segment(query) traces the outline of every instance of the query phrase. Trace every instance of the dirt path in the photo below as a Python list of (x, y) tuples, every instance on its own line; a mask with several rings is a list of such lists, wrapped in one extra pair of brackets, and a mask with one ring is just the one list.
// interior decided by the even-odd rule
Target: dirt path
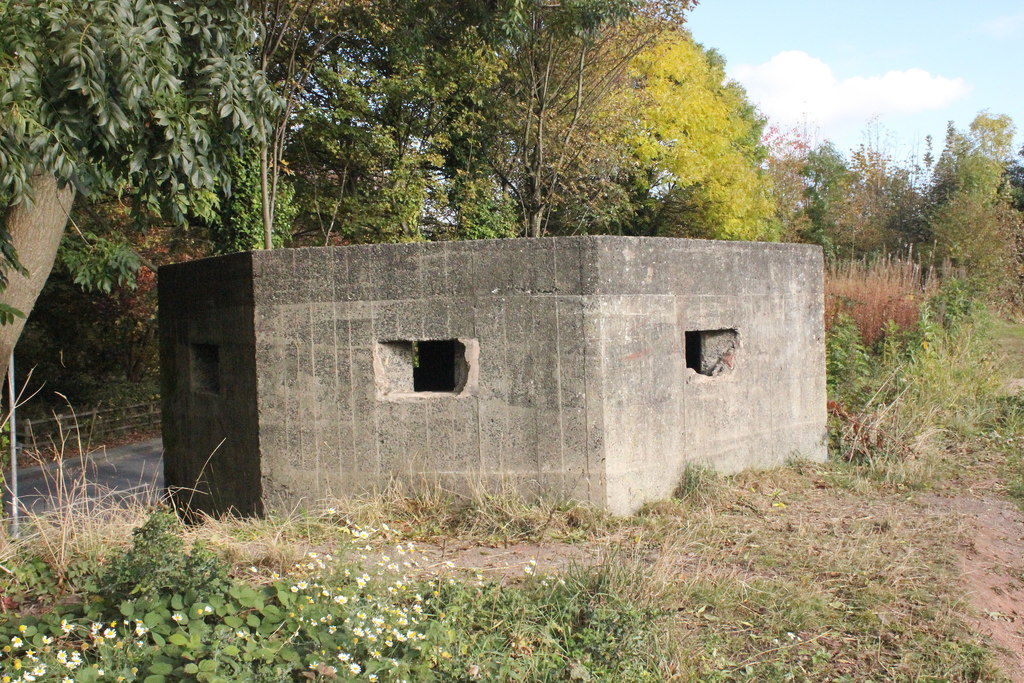
[(1013, 682), (1024, 683), (1024, 515), (1011, 501), (991, 496), (974, 497), (963, 496), (936, 500), (936, 505), (948, 505), (951, 512), (958, 516), (965, 528), (965, 541), (959, 551), (959, 564), (963, 585), (974, 611), (967, 619), (968, 623), (998, 648), (1000, 659), (1006, 674)]
[[(1013, 502), (999, 496), (976, 494), (979, 489), (996, 490), (999, 483), (991, 480), (975, 487), (975, 495), (950, 498), (944, 501), (965, 526), (965, 542), (959, 550), (959, 565), (963, 587), (974, 611), (966, 620), (996, 647), (1006, 675), (1015, 683), (1024, 683), (1024, 515)], [(1024, 390), (1024, 326), (997, 322), (996, 343), (1005, 356), (1004, 364), (1016, 377), (1007, 381), (1006, 392), (1010, 396)]]

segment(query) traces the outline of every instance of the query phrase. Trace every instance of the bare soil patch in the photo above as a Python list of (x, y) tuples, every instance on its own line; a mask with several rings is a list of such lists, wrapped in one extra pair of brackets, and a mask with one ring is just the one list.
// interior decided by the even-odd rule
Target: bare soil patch
[(598, 563), (604, 554), (606, 544), (586, 543), (541, 542), (537, 543), (518, 543), (500, 547), (491, 547), (468, 543), (457, 543), (445, 546), (434, 544), (420, 544), (417, 549), (435, 566), (443, 566), (449, 562), (460, 569), (479, 572), (489, 578), (509, 578), (522, 576), (527, 573), (560, 574), (574, 565), (588, 566)]
[(1024, 514), (1008, 500), (987, 496), (976, 498), (967, 496), (934, 500), (936, 506), (945, 506), (960, 517), (966, 532), (958, 554), (962, 585), (975, 612), (965, 617), (968, 623), (997, 647), (1005, 673), (1013, 681), (1024, 682)]

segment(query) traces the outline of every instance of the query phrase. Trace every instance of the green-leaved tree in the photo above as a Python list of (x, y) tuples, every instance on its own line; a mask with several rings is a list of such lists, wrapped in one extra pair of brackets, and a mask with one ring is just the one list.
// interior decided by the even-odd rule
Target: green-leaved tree
[(1005, 171), (1013, 156), (1014, 124), (1008, 116), (981, 112), (971, 123), (968, 131), (962, 132), (949, 124), (944, 148), (936, 164), (932, 181), (930, 222), (937, 258), (949, 258), (954, 265), (963, 267), (978, 285), (993, 287), (1002, 284), (1012, 265), (1021, 231), (1021, 215), (1013, 208), (1011, 187)]
[(641, 110), (632, 136), (638, 183), (646, 198), (632, 226), (633, 231), (649, 235), (750, 240), (777, 240), (779, 227), (774, 221), (769, 180), (760, 168), (768, 150), (760, 143), (765, 122), (747, 99), (742, 86), (726, 77), (723, 58), (714, 51), (702, 48), (684, 31), (666, 32), (658, 42), (635, 60), (632, 77), (640, 85)]
[(123, 189), (138, 216), (154, 211), (181, 222), (186, 215), (210, 216), (215, 206), (226, 151), (241, 144), (243, 131), (253, 128), (277, 100), (248, 55), (255, 34), (247, 17), (247, 3), (228, 0), (9, 0), (0, 11), (0, 242), (2, 272), (0, 306), (0, 368), (5, 368), (24, 321), (51, 269), (76, 191), (88, 194)]

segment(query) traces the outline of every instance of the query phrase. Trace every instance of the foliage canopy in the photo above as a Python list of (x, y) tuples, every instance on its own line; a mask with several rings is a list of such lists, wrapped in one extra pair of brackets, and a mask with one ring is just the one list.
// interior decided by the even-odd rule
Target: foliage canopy
[[(11, 0), (0, 13), (0, 195), (8, 207), (32, 200), (31, 176), (45, 172), (89, 195), (129, 186), (136, 214), (150, 209), (182, 222), (188, 214), (211, 215), (226, 148), (242, 144), (242, 135), (277, 99), (246, 54), (254, 35), (243, 4), (226, 0)], [(9, 264), (18, 265), (8, 235), (0, 235), (0, 245)]]

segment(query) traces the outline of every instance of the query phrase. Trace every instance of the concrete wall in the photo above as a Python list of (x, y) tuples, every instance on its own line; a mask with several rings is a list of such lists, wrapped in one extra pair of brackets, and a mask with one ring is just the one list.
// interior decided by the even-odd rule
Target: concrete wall
[[(527, 493), (578, 498), (622, 513), (671, 494), (686, 462), (702, 462), (724, 470), (773, 465), (793, 455), (823, 459), (825, 416), (821, 250), (809, 246), (713, 242), (654, 238), (578, 237), (283, 250), (231, 257), (251, 267), (251, 285), (243, 268), (223, 268), (221, 258), (161, 270), (161, 308), (165, 390), (168, 481), (185, 485), (205, 447), (221, 438), (233, 443), (229, 463), (247, 451), (243, 480), (259, 472), (259, 483), (245, 488), (264, 505), (281, 506), (385, 486), (392, 480), (440, 482), (455, 487), (511, 482)], [(246, 393), (230, 426), (208, 416), (216, 413), (195, 397), (182, 397), (182, 350), (213, 334), (210, 325), (234, 330), (215, 339), (249, 339), (251, 357), (233, 391)], [(445, 391), (414, 391), (410, 375), (414, 356), (427, 361), (436, 348), (410, 344), (427, 340), (458, 340), (441, 350), (456, 349), (455, 378)], [(181, 301), (211, 287), (234, 291), (241, 304), (224, 293), (201, 307), (196, 322)], [(703, 363), (691, 361), (704, 375), (687, 367), (686, 339), (702, 345)], [(199, 429), (203, 436), (182, 437), (184, 428)], [(257, 507), (242, 496), (237, 506)]]
[[(581, 242), (546, 239), (363, 246), (338, 249), (306, 249), (254, 254), (259, 414), (283, 417), (260, 425), (265, 494), (275, 501), (292, 501), (301, 496), (325, 496), (379, 487), (393, 478), (463, 485), (467, 479), (484, 486), (509, 481), (538, 494), (570, 495), (599, 504), (604, 502), (600, 377), (595, 364), (587, 384), (587, 363), (598, 359), (587, 351), (582, 329), (590, 305), (581, 286)], [(381, 396), (374, 370), (375, 359), (383, 366), (381, 342), (459, 339), (474, 347), (473, 383), (459, 394)]]
[(216, 513), (232, 510), (256, 515), (262, 511), (259, 447), (260, 424), (256, 408), (255, 342), (253, 332), (252, 266), (250, 254), (239, 254), (160, 268), (159, 278), (159, 323), (165, 480), (181, 505)]
[[(825, 456), (825, 387), (822, 254), (818, 248), (801, 245), (642, 238), (599, 239), (594, 299), (600, 304), (600, 341), (597, 350), (603, 364), (609, 509), (620, 512), (631, 511), (642, 502), (670, 496), (688, 463), (707, 465), (724, 472), (778, 465), (794, 455), (822, 461)], [(721, 330), (736, 330), (736, 349), (713, 377), (686, 367), (686, 332), (710, 331), (706, 351), (727, 350)]]

